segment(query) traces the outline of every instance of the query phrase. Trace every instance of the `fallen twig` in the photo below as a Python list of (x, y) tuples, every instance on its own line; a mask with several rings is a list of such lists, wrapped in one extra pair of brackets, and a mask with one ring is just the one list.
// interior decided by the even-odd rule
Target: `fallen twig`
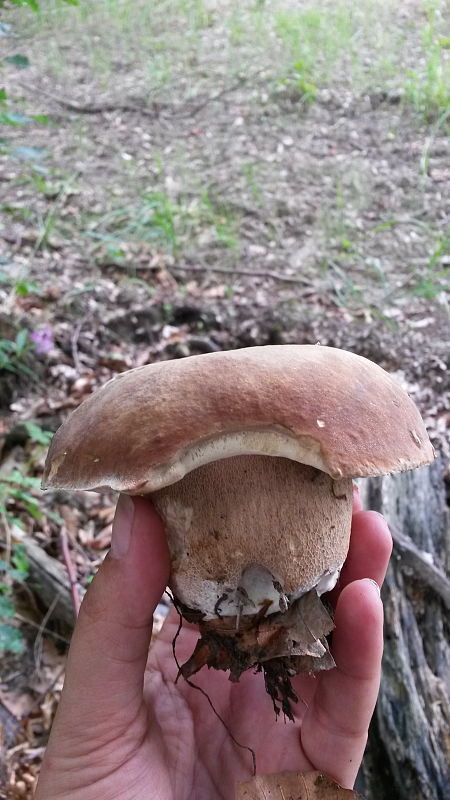
[(56, 594), (51, 604), (47, 610), (38, 628), (33, 647), (34, 658), (35, 664), (35, 668), (39, 671), (39, 667), (42, 649), (42, 642), (44, 633), (46, 630), (46, 625), (52, 614), (58, 602), (58, 595)]
[(235, 275), (247, 275), (253, 277), (260, 277), (267, 278), (281, 282), (299, 284), (309, 285), (311, 282), (303, 278), (292, 276), (287, 276), (276, 272), (263, 270), (256, 270), (237, 268), (227, 268), (211, 266), (190, 266), (172, 265), (167, 267), (168, 271), (201, 272), (205, 273), (212, 272), (226, 274), (230, 276)]
[(72, 602), (75, 619), (78, 617), (80, 602), (77, 585), (77, 579), (74, 565), (72, 561), (68, 543), (67, 532), (64, 524), (62, 525), (60, 531), (60, 539), (62, 552), (70, 582)]
[[(27, 617), (20, 614), (17, 611), (14, 616), (14, 619), (39, 631), (43, 630), (42, 631), (45, 635), (61, 642), (67, 645), (71, 644), (69, 638), (65, 637), (50, 629), (46, 627), (42, 628), (42, 623), (39, 624), (35, 622)], [(53, 614), (53, 608), (52, 611)]]
[(79, 357), (78, 348), (78, 342), (81, 330), (83, 325), (83, 321), (81, 321), (76, 325), (71, 338), (71, 344), (72, 356), (75, 368), (77, 373), (81, 373), (82, 368)]
[(187, 345), (191, 347), (200, 349), (203, 352), (217, 352), (221, 350), (221, 347), (209, 337), (193, 336), (189, 336), (186, 340)]
[(206, 98), (196, 105), (189, 108), (189, 105), (183, 112), (183, 109), (175, 114), (176, 118), (194, 116), (210, 104), (219, 100), (227, 94), (231, 93), (247, 83), (251, 82), (253, 83), (255, 78), (260, 74), (265, 71), (266, 68), (261, 68), (252, 75), (246, 76), (242, 75), (234, 84), (225, 87), (216, 93)]
[(33, 94), (37, 93), (49, 98), (62, 107), (69, 111), (80, 114), (92, 115), (116, 111), (140, 113), (145, 116), (149, 116), (154, 117), (158, 116), (162, 106), (160, 103), (153, 103), (151, 109), (136, 105), (125, 103), (106, 103), (98, 105), (92, 104), (81, 105), (63, 98), (34, 85), (30, 86), (21, 81), (17, 83), (20, 87)]
[(1, 508), (0, 515), (1, 521), (4, 529), (5, 539), (5, 549), (4, 560), (9, 564), (11, 560), (12, 540), (11, 530), (9, 524), (5, 511)]
[[(30, 93), (37, 93), (47, 97), (69, 111), (80, 114), (92, 115), (117, 111), (139, 113), (145, 116), (158, 117), (163, 109), (168, 108), (168, 104), (163, 104), (157, 101), (152, 102), (152, 108), (128, 103), (106, 103), (98, 105), (92, 104), (81, 105), (63, 98), (34, 85), (32, 87), (21, 81), (17, 84)], [(179, 111), (174, 111), (172, 116), (176, 118), (193, 117), (210, 104), (219, 100), (227, 94), (231, 93), (247, 83), (254, 80), (260, 73), (265, 72), (265, 67), (250, 76), (242, 76), (233, 84), (206, 98), (195, 105), (184, 104)]]

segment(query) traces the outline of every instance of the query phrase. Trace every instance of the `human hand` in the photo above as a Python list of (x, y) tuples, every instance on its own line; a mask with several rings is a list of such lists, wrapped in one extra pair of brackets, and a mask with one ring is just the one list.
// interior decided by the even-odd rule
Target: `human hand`
[[(177, 615), (172, 611), (149, 652), (152, 615), (169, 579), (170, 562), (162, 523), (147, 499), (121, 497), (115, 517), (112, 547), (82, 603), (69, 654), (64, 689), (42, 767), (35, 800), (114, 800), (192, 800), (233, 799), (237, 782), (251, 779), (251, 756), (246, 749), (237, 748), (203, 696), (181, 679), (175, 684), (177, 672), (171, 646), (178, 627)], [(377, 513), (361, 511), (359, 498), (355, 499), (350, 551), (338, 587), (331, 595), (336, 609), (332, 648), (337, 667), (330, 671), (294, 678), (292, 684), (300, 699), (294, 710), (295, 723), (276, 721), (270, 697), (266, 694), (262, 674), (244, 673), (238, 683), (230, 683), (224, 673), (205, 669), (194, 677), (238, 741), (255, 750), (258, 773), (320, 770), (348, 789), (352, 787), (361, 761), (379, 685), (382, 648), (382, 607), (377, 587), (384, 579), (392, 544), (387, 525)], [(185, 623), (177, 642), (177, 658), (181, 664), (192, 654), (198, 635), (195, 628)]]

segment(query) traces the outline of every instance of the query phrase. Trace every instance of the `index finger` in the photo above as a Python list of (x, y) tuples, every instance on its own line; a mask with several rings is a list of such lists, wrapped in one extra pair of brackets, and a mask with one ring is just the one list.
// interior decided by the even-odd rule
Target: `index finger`
[(387, 523), (379, 513), (372, 511), (358, 511), (353, 514), (349, 552), (341, 572), (339, 583), (340, 590), (353, 581), (371, 577), (380, 587), (384, 580), (392, 549), (392, 538)]
[(356, 580), (370, 578), (381, 587), (384, 580), (392, 550), (392, 538), (387, 523), (381, 515), (373, 511), (355, 510), (361, 505), (359, 495), (354, 500), (354, 504), (349, 551), (336, 586), (326, 597), (334, 607), (342, 590), (349, 584)]

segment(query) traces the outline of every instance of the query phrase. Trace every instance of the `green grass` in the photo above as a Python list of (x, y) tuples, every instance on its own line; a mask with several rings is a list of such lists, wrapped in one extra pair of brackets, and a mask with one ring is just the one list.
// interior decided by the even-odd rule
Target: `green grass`
[[(387, 63), (392, 70), (393, 37), (399, 38), (399, 31), (389, 34), (392, 9), (389, 5), (386, 10), (373, 0), (364, 0), (355, 7), (348, 2), (312, 2), (300, 8), (285, 0), (262, 4), (251, 0), (241, 3), (224, 1), (211, 5), (204, 0), (161, 0), (150, 3), (145, 0), (83, 0), (75, 8), (60, 0), (44, 0), (39, 14), (28, 13), (28, 26), (31, 34), (46, 37), (46, 45), (39, 57), (58, 80), (71, 69), (66, 46), (69, 33), (82, 57), (76, 64), (77, 71), (84, 64), (87, 71), (97, 77), (102, 89), (110, 88), (117, 69), (137, 69), (147, 89), (158, 91), (181, 82), (186, 89), (191, 75), (198, 74), (191, 88), (197, 90), (217, 71), (232, 74), (234, 70), (263, 67), (270, 68), (275, 77), (288, 77), (293, 70), (307, 87), (333, 84), (335, 76), (346, 73), (351, 84), (353, 72), (359, 83), (362, 74), (376, 71), (377, 62), (383, 74)], [(361, 63), (365, 53), (370, 54), (370, 65)]]
[(408, 68), (405, 86), (406, 98), (427, 121), (432, 121), (438, 118), (450, 110), (450, 21), (448, 17), (444, 24), (446, 28), (442, 25), (441, 16), (438, 12), (437, 3), (426, 3), (426, 23), (421, 33), (421, 49), (417, 67)]
[(442, 293), (450, 293), (450, 268), (443, 267), (444, 260), (450, 253), (450, 239), (446, 236), (440, 235), (437, 240), (434, 248), (431, 254), (425, 269), (420, 273), (416, 273), (413, 277), (409, 288), (409, 292), (416, 296), (432, 300)]
[[(0, 559), (0, 654), (7, 652), (19, 654), (23, 652), (25, 645), (22, 635), (19, 629), (10, 624), (16, 614), (13, 593), (14, 584), (23, 583), (28, 575), (28, 562), (24, 548), (20, 545), (15, 545), (9, 559)], [(0, 511), (2, 500), (1, 493), (2, 483), (0, 478)]]
[(7, 215), (15, 221), (31, 224), (38, 233), (34, 247), (34, 253), (47, 247), (52, 236), (56, 232), (62, 236), (66, 235), (61, 215), (63, 208), (68, 196), (76, 189), (77, 174), (65, 176), (46, 167), (42, 164), (32, 162), (16, 182), (23, 190), (22, 192), (24, 199), (22, 204), (5, 204), (0, 206), (0, 211)]
[[(10, 473), (0, 473), (0, 528), (5, 534), (15, 527), (25, 529), (23, 519), (26, 519), (28, 527), (31, 520), (40, 520), (43, 516), (39, 494), (40, 486), (40, 479), (28, 474), (29, 464), (25, 464), (23, 469), (14, 468)], [(18, 544), (7, 546), (11, 540), (9, 535), (3, 548), (3, 557), (0, 561), (0, 653), (9, 652), (20, 654), (24, 648), (24, 641), (20, 630), (12, 624), (15, 616), (14, 586), (23, 583), (28, 575), (28, 562), (24, 547)], [(30, 441), (39, 449), (43, 450), (48, 447), (52, 434), (31, 421), (24, 421), (22, 425)], [(61, 521), (57, 515), (50, 512), (49, 516), (56, 520)]]
[(235, 213), (224, 203), (214, 199), (205, 192), (199, 195), (171, 199), (165, 191), (145, 191), (134, 205), (120, 205), (106, 213), (91, 218), (88, 222), (85, 232), (88, 237), (97, 243), (96, 250), (99, 263), (105, 261), (125, 265), (129, 254), (129, 247), (134, 244), (149, 246), (152, 252), (162, 252), (172, 255), (188, 255), (206, 238), (209, 243), (213, 242), (219, 248), (235, 252), (239, 251), (239, 220)]
[[(236, 263), (247, 235), (245, 208), (256, 209), (259, 221), (258, 243), (277, 248), (285, 233), (283, 218), (275, 219), (275, 198), (284, 183), (257, 152), (233, 149), (234, 141), (245, 136), (259, 113), (274, 121), (274, 132), (300, 134), (296, 117), (313, 112), (316, 101), (336, 104), (336, 122), (343, 114), (340, 104), (370, 111), (373, 90), (393, 90), (404, 96), (407, 117), (427, 134), (423, 160), (425, 181), (432, 142), (450, 129), (449, 73), (450, 41), (448, 0), (425, 0), (419, 8), (406, 9), (400, 0), (362, 0), (357, 4), (341, 0), (316, 0), (299, 4), (289, 0), (256, 1), (160, 0), (84, 0), (75, 8), (59, 0), (43, 0), (41, 14), (15, 10), (16, 18), (28, 19), (20, 33), (30, 37), (29, 63), (55, 79), (55, 94), (86, 103), (144, 104), (151, 115), (152, 102), (162, 106), (162, 118), (153, 126), (153, 118), (123, 115), (123, 124), (132, 126), (129, 148), (109, 130), (106, 179), (96, 174), (95, 212), (82, 207), (76, 222), (69, 218), (66, 224), (69, 237), (71, 224), (77, 246), (83, 247), (87, 238), (98, 265), (112, 263), (127, 267), (135, 260), (136, 245), (145, 245), (148, 252), (200, 260), (206, 250), (210, 259)], [(324, 197), (313, 234), (324, 246), (326, 270), (340, 304), (357, 302), (364, 280), (383, 289), (393, 277), (385, 263), (377, 259), (381, 249), (373, 239), (364, 239), (355, 223), (370, 206), (373, 180), (355, 160), (355, 182), (349, 169), (334, 198)], [(40, 218), (27, 218), (28, 208), (12, 203), (6, 213), (39, 229), (38, 250), (63, 229), (62, 210), (68, 191), (55, 172), (34, 173), (31, 187), (39, 197)], [(97, 145), (91, 125), (110, 123), (102, 116), (80, 115), (70, 119), (76, 161), (89, 161)], [(219, 177), (215, 144), (204, 139), (206, 152), (192, 161), (192, 138), (210, 132), (231, 141), (230, 162)], [(407, 290), (423, 297), (434, 297), (447, 279), (443, 263), (412, 278)], [(224, 90), (226, 100), (207, 104), (205, 110), (189, 119), (189, 108)], [(402, 109), (385, 104), (387, 126), (392, 125), (392, 138)], [(420, 246), (424, 266), (434, 233), (426, 232)], [(212, 121), (217, 109), (229, 129), (220, 131)], [(243, 119), (241, 129), (234, 129), (228, 111)], [(241, 75), (246, 81), (244, 90), (229, 91)], [(284, 107), (281, 98), (295, 95), (300, 102)], [(168, 190), (167, 175), (173, 176), (180, 193)], [(318, 166), (317, 183), (321, 182), (330, 162)], [(379, 235), (396, 237), (390, 230)]]
[(30, 343), (27, 329), (23, 328), (19, 328), (14, 338), (10, 339), (4, 338), (0, 338), (0, 377), (3, 372), (9, 372), (35, 379), (35, 374), (29, 365)]
[(45, 59), (49, 72), (57, 80), (68, 76), (67, 72), (70, 67), (68, 62), (66, 44), (69, 34), (77, 44), (75, 50), (82, 55), (76, 66), (84, 68), (92, 77), (96, 78), (102, 90), (110, 89), (117, 69), (134, 69), (139, 71), (142, 84), (147, 90), (156, 91), (164, 88), (171, 81), (173, 69), (189, 72), (189, 60), (193, 50), (200, 45), (202, 31), (210, 25), (210, 16), (202, 0), (161, 0), (151, 4), (143, 0), (84, 0), (76, 7), (68, 7), (63, 0), (43, 0), (39, 14), (29, 14), (28, 27), (32, 35), (46, 37)]
[[(133, 74), (131, 94), (146, 95), (170, 101), (203, 95), (212, 86), (233, 80), (233, 75), (263, 72), (268, 83), (279, 81), (297, 89), (307, 103), (314, 102), (320, 88), (337, 86), (360, 92), (375, 88), (404, 89), (405, 99), (429, 121), (450, 105), (450, 13), (447, 0), (423, 0), (422, 24), (418, 13), (397, 19), (402, 10), (401, 0), (381, 4), (376, 0), (362, 0), (358, 4), (320, 0), (299, 5), (287, 0), (274, 0), (270, 3), (221, 1), (210, 5), (206, 0), (102, 0), (84, 0), (77, 6), (68, 5), (64, 0), (43, 0), (39, 14), (21, 9), (21, 19), (28, 18), (24, 31), (46, 43), (30, 55), (30, 61), (37, 60), (57, 82), (71, 82), (73, 71), (87, 73), (101, 91), (113, 95), (117, 72)], [(68, 36), (78, 56), (73, 64), (67, 46)]]
[(296, 74), (300, 85), (312, 86), (329, 80), (333, 70), (344, 56), (351, 53), (354, 24), (349, 6), (338, 5), (326, 11), (320, 8), (311, 8), (300, 11), (280, 11), (274, 14), (274, 28), (290, 56), (292, 63), (292, 69)]

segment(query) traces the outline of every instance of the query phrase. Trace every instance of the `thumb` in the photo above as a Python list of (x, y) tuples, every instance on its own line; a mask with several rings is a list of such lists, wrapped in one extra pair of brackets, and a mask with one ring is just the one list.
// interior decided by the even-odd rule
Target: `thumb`
[(122, 726), (135, 717), (142, 702), (142, 687), (151, 636), (153, 612), (168, 582), (170, 566), (168, 549), (161, 520), (148, 499), (120, 495), (113, 526), (111, 550), (90, 586), (81, 606), (69, 653), (65, 684), (56, 722), (61, 736), (61, 727), (66, 719), (72, 734), (80, 726), (85, 736), (101, 734), (100, 728), (106, 726), (111, 733), (115, 717)]

